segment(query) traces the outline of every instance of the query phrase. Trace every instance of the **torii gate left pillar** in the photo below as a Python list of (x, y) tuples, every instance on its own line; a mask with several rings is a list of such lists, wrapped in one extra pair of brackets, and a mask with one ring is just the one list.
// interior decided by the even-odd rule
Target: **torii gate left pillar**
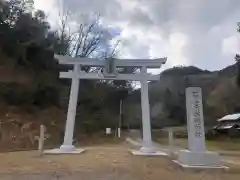
[[(60, 148), (63, 152), (70, 152), (75, 150), (75, 148), (73, 145), (73, 138), (75, 121), (76, 111), (78, 99), (79, 87), (80, 80), (77, 76), (73, 76), (71, 84), (70, 96), (69, 100), (67, 116), (67, 119), (65, 127), (65, 132), (64, 139), (63, 143)], [(80, 71), (80, 66), (78, 65), (74, 65), (74, 68), (73, 73), (77, 73), (76, 74)]]

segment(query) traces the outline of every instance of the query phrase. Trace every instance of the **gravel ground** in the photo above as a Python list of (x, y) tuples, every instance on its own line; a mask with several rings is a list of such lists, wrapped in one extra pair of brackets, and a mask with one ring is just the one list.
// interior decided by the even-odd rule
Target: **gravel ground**
[(166, 180), (218, 180), (222, 180), (226, 179), (231, 180), (239, 180), (240, 176), (240, 167), (233, 166), (228, 172), (216, 170), (212, 171), (195, 171), (183, 170), (171, 162), (171, 160), (166, 157), (146, 157), (132, 156), (127, 150), (130, 146), (126, 144), (122, 144), (120, 145), (114, 145), (89, 147), (87, 151), (80, 155), (50, 155), (39, 158), (36, 151), (7, 153), (0, 154), (0, 180), (58, 180), (126, 180), (157, 180), (161, 179)]

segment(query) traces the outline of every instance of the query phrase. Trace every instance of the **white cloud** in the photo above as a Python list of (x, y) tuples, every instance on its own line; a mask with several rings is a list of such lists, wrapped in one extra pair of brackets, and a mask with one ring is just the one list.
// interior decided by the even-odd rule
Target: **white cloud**
[(35, 8), (43, 10), (46, 12), (50, 12), (54, 6), (54, 1), (49, 0), (51, 1), (41, 0), (34, 0), (34, 4)]
[(187, 36), (181, 33), (177, 32), (178, 33), (172, 33), (169, 37), (169, 47), (168, 58), (171, 64), (174, 66), (181, 64), (182, 65), (189, 65), (190, 63), (186, 57), (185, 58), (184, 51), (184, 47), (186, 46), (187, 42)]
[(37, 10), (38, 9), (45, 11), (46, 14), (48, 18), (48, 20), (53, 28), (57, 28), (58, 26), (58, 14), (59, 10), (57, 5), (56, 4), (55, 0), (34, 0), (34, 6)]
[[(235, 51), (239, 51), (239, 39), (237, 39), (236, 22), (240, 21), (240, 0), (210, 0), (120, 0), (103, 0), (87, 0), (66, 0), (64, 1), (75, 16), (76, 21), (82, 21), (82, 12), (87, 14), (99, 12), (102, 18), (102, 25), (108, 27), (116, 27), (122, 30), (121, 37), (123, 41), (121, 48), (121, 56), (135, 58), (144, 58), (148, 57), (152, 58), (159, 57), (168, 56), (168, 62), (164, 67), (170, 67), (174, 65), (195, 65), (201, 68), (213, 70), (222, 68), (234, 62), (233, 55)], [(35, 0), (37, 8), (43, 9), (48, 13), (51, 23), (56, 22), (57, 16), (57, 0)]]
[(223, 53), (233, 55), (231, 54), (236, 54), (236, 52), (240, 52), (240, 43), (238, 38), (234, 36), (230, 36), (232, 37), (225, 38), (222, 43), (222, 49)]

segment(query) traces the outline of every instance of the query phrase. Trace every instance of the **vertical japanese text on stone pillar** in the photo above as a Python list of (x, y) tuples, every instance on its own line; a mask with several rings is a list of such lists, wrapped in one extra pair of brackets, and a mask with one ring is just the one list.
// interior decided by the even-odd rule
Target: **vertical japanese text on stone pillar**
[(204, 135), (203, 132), (201, 120), (200, 109), (200, 103), (199, 98), (201, 98), (199, 94), (199, 91), (194, 91), (192, 92), (193, 102), (193, 120), (195, 133), (195, 137), (200, 138)]
[(201, 88), (197, 87), (190, 87), (186, 89), (186, 96), (187, 112), (188, 132), (188, 137), (189, 149), (192, 151), (205, 151), (205, 138), (204, 127), (203, 112), (202, 99), (202, 95)]

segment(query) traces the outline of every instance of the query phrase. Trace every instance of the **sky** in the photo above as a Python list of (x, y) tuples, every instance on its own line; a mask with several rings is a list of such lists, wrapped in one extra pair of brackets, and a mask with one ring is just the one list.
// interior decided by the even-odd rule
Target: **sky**
[(119, 49), (120, 53), (119, 56), (123, 58), (157, 58), (166, 57), (169, 59), (163, 69), (181, 65), (192, 65), (203, 69), (214, 70), (221, 69), (234, 63), (234, 57), (236, 53), (240, 52), (240, 33), (237, 33), (237, 22), (240, 22), (240, 0), (64, 0), (35, 0), (35, 7), (45, 11), (52, 26), (57, 27), (59, 9), (64, 5), (71, 11), (72, 25), (86, 20), (85, 18), (98, 13), (101, 15), (101, 25), (111, 31), (114, 35), (113, 40), (120, 39), (121, 43)]

